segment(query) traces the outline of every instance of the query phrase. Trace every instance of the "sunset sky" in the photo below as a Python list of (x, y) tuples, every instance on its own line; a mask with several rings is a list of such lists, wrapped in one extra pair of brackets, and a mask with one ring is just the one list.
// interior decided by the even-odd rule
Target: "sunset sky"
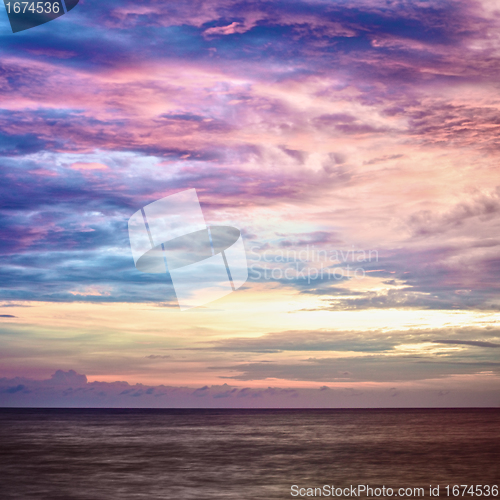
[[(81, 0), (71, 12), (44, 25), (13, 34), (3, 4), (0, 13), (0, 406), (117, 406), (298, 407), (500, 406), (500, 5), (497, 0), (470, 1), (366, 0), (239, 1)], [(127, 220), (138, 210), (157, 199), (195, 187), (208, 225), (233, 225), (241, 230), (247, 252), (249, 279), (241, 289), (206, 306), (181, 312), (168, 274), (144, 274), (135, 268), (128, 237)]]

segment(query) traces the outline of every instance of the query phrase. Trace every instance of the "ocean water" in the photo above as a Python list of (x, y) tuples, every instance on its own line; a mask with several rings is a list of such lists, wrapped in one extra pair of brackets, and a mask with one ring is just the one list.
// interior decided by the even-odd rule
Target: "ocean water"
[[(243, 500), (301, 498), (313, 491), (299, 488), (348, 487), (361, 485), (392, 488), (425, 488), (425, 498), (429, 498), (429, 486), (440, 486), (440, 497), (447, 497), (445, 485), (500, 485), (500, 409), (330, 410), (134, 410), (104, 409), (0, 409), (0, 499), (94, 500), (221, 499)], [(360, 498), (374, 498), (375, 494), (361, 494)], [(350, 494), (340, 498), (353, 498)]]

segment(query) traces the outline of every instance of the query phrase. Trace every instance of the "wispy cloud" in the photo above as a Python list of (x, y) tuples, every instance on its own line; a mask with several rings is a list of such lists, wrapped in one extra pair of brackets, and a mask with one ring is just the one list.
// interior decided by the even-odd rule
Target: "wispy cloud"
[[(261, 389), (246, 387), (235, 387), (227, 384), (207, 386), (196, 388), (163, 385), (149, 386), (139, 384), (131, 385), (126, 382), (86, 382), (85, 375), (59, 371), (49, 379), (37, 380), (26, 378), (0, 379), (0, 406), (19, 407), (31, 406), (44, 407), (102, 407), (121, 408), (125, 407), (154, 408), (272, 408), (278, 406), (283, 408), (374, 407), (413, 407), (444, 406), (452, 404), (456, 406), (466, 406), (472, 402), (477, 406), (491, 407), (495, 405), (494, 391), (498, 389), (498, 385), (492, 384), (488, 377), (482, 377), (483, 388), (473, 394), (468, 386), (470, 381), (462, 379), (462, 391), (456, 391), (458, 381), (434, 386), (415, 388), (409, 388), (403, 384), (399, 388), (388, 386), (358, 388), (357, 386), (304, 388), (293, 389), (273, 386)], [(446, 395), (446, 401), (438, 401)]]
[(496, 348), (500, 347), (500, 344), (489, 342), (482, 341), (464, 340), (460, 340), (444, 339), (442, 340), (433, 340), (434, 343), (444, 344), (461, 345), (465, 345), (481, 347), (492, 348)]

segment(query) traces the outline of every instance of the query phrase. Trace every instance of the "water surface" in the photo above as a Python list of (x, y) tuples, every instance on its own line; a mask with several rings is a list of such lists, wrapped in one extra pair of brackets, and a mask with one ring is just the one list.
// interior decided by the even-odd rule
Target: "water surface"
[(15, 499), (71, 500), (206, 499), (263, 500), (292, 498), (290, 486), (321, 487), (326, 484), (341, 487), (362, 484), (392, 487), (425, 487), (427, 497), (429, 485), (464, 484), (499, 484), (500, 458), (500, 409), (332, 410), (211, 410), (23, 409), (0, 409), (0, 496), (2, 500)]

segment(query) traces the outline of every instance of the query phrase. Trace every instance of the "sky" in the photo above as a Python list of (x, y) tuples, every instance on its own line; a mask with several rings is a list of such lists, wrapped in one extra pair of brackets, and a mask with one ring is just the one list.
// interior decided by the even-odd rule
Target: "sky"
[[(13, 34), (3, 4), (0, 13), (0, 406), (222, 407), (391, 407), (500, 406), (500, 6), (496, 0), (204, 1), (81, 0), (71, 12), (41, 26)], [(135, 269), (127, 231), (129, 218), (147, 204), (194, 187), (208, 225), (230, 225), (241, 229), (250, 275), (241, 289), (204, 306), (181, 312), (169, 274), (147, 274)]]

